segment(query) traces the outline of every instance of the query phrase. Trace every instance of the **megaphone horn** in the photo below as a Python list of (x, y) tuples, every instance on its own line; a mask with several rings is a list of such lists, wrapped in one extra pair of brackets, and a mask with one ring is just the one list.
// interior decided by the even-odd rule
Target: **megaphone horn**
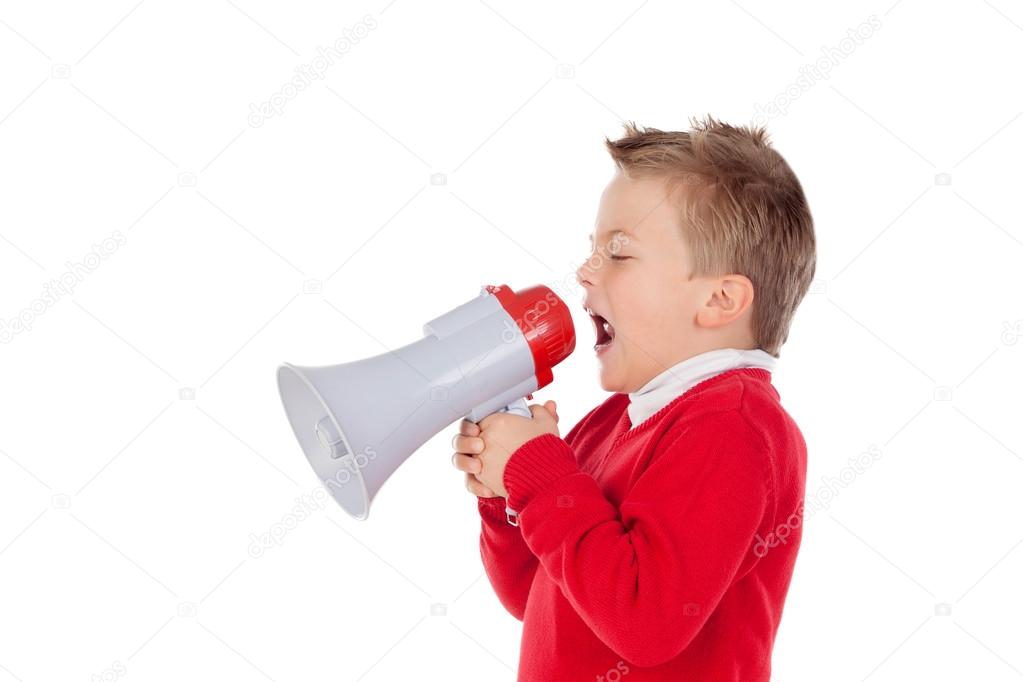
[(503, 411), (531, 417), (525, 397), (553, 381), (552, 368), (571, 354), (576, 344), (571, 315), (563, 300), (542, 284), (514, 292), (505, 285), (486, 285), (478, 297), (424, 324), (424, 338), (398, 349), (358, 361), (319, 367), (303, 367), (284, 363), (277, 370), (278, 387), (287, 417), (305, 456), (339, 505), (355, 519), (366, 520), (373, 497), (396, 469), (427, 440), (454, 421), (464, 418), (477, 422), (492, 413)]

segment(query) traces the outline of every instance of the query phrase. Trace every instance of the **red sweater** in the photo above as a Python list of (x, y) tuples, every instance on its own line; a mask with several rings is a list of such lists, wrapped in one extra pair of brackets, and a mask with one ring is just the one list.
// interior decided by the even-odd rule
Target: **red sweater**
[[(480, 549), (485, 570), (503, 606), (523, 624), (518, 681), (577, 681), (769, 681), (772, 649), (801, 538), (801, 515), (805, 487), (806, 447), (799, 429), (781, 405), (766, 369), (740, 367), (702, 381), (630, 430), (627, 394), (615, 393), (585, 416), (563, 439), (549, 434), (532, 439), (514, 452), (503, 475), (509, 498), (477, 498), (481, 519)], [(504, 504), (518, 511), (518, 527), (507, 522)]]

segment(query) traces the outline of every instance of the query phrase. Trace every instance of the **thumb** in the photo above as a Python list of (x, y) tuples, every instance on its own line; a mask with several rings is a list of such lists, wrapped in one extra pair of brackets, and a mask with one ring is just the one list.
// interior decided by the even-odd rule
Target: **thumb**
[(550, 400), (545, 402), (543, 406), (554, 418), (556, 423), (560, 420), (557, 413), (557, 406), (555, 401)]

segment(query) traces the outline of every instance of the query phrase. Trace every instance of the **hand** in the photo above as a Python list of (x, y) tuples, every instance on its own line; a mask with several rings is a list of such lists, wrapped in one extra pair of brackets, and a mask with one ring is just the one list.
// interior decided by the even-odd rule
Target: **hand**
[(457, 469), (466, 472), (466, 488), (479, 497), (508, 497), (503, 484), (503, 473), (507, 461), (518, 447), (535, 437), (547, 433), (559, 435), (557, 424), (559, 419), (554, 401), (548, 401), (542, 405), (530, 405), (531, 419), (508, 413), (495, 413), (481, 420), (479, 424), (463, 419), (458, 432), (451, 441), (455, 451), (451, 461)]
[(483, 450), (484, 444), (483, 439), (478, 437), (480, 429), (477, 424), (467, 419), (460, 421), (459, 432), (452, 438), (452, 445), (455, 451), (452, 457), (452, 462), (456, 469), (465, 472), (465, 484), (468, 491), (479, 497), (486, 498), (499, 497), (496, 493), (474, 476), (482, 470), (482, 464), (477, 455)]
[(503, 478), (507, 462), (522, 445), (536, 437), (549, 433), (559, 435), (557, 426), (558, 418), (555, 401), (548, 401), (542, 405), (529, 405), (532, 419), (510, 413), (500, 412), (489, 415), (479, 422), (480, 433), (479, 437), (483, 442), (483, 447), (476, 456), (482, 465), (480, 471), (475, 474), (476, 478), (497, 495), (507, 498), (508, 493), (504, 485)]

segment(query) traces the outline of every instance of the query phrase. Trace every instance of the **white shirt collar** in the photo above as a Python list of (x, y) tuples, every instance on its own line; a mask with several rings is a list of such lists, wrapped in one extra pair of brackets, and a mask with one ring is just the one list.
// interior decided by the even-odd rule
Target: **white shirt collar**
[(697, 384), (722, 372), (741, 367), (756, 367), (773, 371), (777, 359), (762, 349), (748, 350), (744, 349), (724, 348), (701, 353), (675, 364), (656, 376), (637, 391), (628, 394), (630, 401), (627, 409), (631, 424), (630, 428), (634, 428), (670, 402)]

